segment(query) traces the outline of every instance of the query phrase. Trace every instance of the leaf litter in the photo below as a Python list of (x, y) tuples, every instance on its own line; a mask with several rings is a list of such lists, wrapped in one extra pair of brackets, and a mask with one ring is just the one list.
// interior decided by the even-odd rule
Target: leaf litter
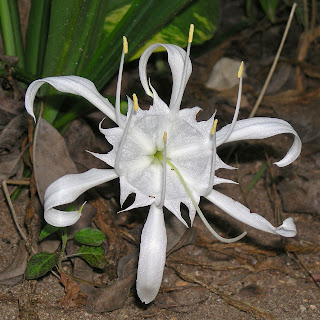
[[(193, 236), (177, 246), (175, 251), (170, 253), (165, 273), (163, 286), (165, 294), (172, 293), (179, 295), (181, 299), (171, 296), (171, 304), (162, 297), (152, 305), (145, 309), (136, 304), (134, 292), (129, 290), (134, 284), (137, 252), (132, 251), (138, 242), (138, 222), (131, 226), (129, 221), (135, 221), (140, 212), (126, 213), (131, 219), (116, 217), (117, 208), (112, 198), (107, 200), (94, 195), (92, 203), (98, 210), (93, 222), (107, 235), (106, 254), (114, 265), (114, 276), (110, 278), (106, 288), (92, 288), (92, 294), (87, 297), (87, 312), (103, 312), (121, 308), (106, 315), (93, 315), (92, 319), (118, 318), (125, 313), (128, 317), (143, 318), (157, 315), (161, 318), (167, 316), (184, 319), (204, 318), (205, 314), (218, 315), (220, 319), (240, 318), (249, 319), (255, 317), (269, 319), (300, 315), (309, 318), (316, 316), (320, 307), (318, 303), (319, 291), (310, 280), (306, 270), (314, 275), (319, 274), (320, 262), (317, 255), (319, 251), (319, 217), (313, 206), (306, 214), (302, 205), (294, 214), (299, 230), (297, 240), (279, 243), (276, 238), (264, 239), (251, 230), (247, 242), (227, 245), (207, 241), (203, 231), (195, 222), (198, 233), (198, 239), (195, 243)], [(304, 164), (310, 165), (303, 154), (295, 166), (279, 176), (277, 171), (273, 172), (273, 178), (269, 180), (263, 174), (249, 193), (245, 195), (250, 206), (264, 209), (271, 217), (276, 213), (275, 202), (279, 204), (285, 199), (293, 199), (290, 203), (295, 202), (295, 188), (291, 188), (284, 196), (283, 189), (277, 185), (283, 181), (283, 187), (289, 181), (301, 180), (305, 175)], [(258, 113), (288, 115), (292, 112), (292, 103), (319, 101), (318, 88), (302, 93), (277, 93), (277, 100), (265, 97)], [(239, 158), (241, 183), (245, 185), (250, 182), (258, 170), (253, 170), (251, 163), (249, 167)], [(225, 234), (232, 231), (228, 222), (216, 209), (207, 206), (207, 210), (215, 213), (215, 217), (210, 217)], [(300, 186), (302, 190), (312, 184), (319, 170), (319, 154), (312, 154), (314, 166), (305, 185)], [(47, 312), (62, 317), (62, 311), (57, 308), (55, 302), (40, 301)], [(46, 294), (46, 283), (51, 283), (56, 293), (62, 292), (49, 275), (36, 284)], [(77, 319), (84, 314), (83, 303), (75, 304), (70, 319)], [(77, 298), (77, 287), (70, 284), (67, 306), (72, 305)], [(196, 292), (200, 296), (191, 307), (182, 303), (192, 292)], [(262, 202), (254, 197), (263, 189), (266, 194), (269, 187), (270, 202)], [(120, 257), (127, 255), (127, 259), (116, 273), (116, 264)], [(306, 269), (296, 264), (298, 260), (292, 258), (289, 254), (298, 254)], [(317, 128), (320, 119), (313, 115), (310, 127)], [(39, 166), (51, 159), (37, 155)], [(243, 193), (233, 190), (238, 201), (243, 201)], [(114, 298), (120, 293), (125, 297), (118, 303)], [(215, 95), (205, 90), (208, 95), (207, 100), (211, 102)], [(103, 279), (98, 272), (92, 275), (96, 280)], [(54, 171), (61, 166), (61, 162), (53, 165)], [(221, 54), (228, 54), (228, 47), (224, 47)], [(194, 96), (185, 97), (192, 104)], [(281, 103), (287, 103), (287, 108), (277, 106)], [(45, 173), (38, 174), (38, 178), (46, 178)], [(231, 305), (235, 308), (222, 304), (221, 299)], [(252, 76), (249, 67), (248, 71), (249, 83)], [(215, 294), (210, 296), (201, 287)], [(244, 117), (248, 111), (245, 107), (242, 111)], [(97, 200), (105, 203), (101, 206), (97, 205)], [(295, 117), (297, 122), (301, 120), (301, 115)], [(45, 187), (38, 188), (43, 195)], [(280, 143), (271, 141), (272, 147)], [(234, 43), (230, 42), (229, 48), (234, 48)], [(244, 292), (253, 292), (245, 297)], [(194, 95), (198, 87), (194, 84)], [(228, 96), (224, 102), (228, 107)], [(313, 43), (309, 41), (307, 45), (312, 47)], [(247, 92), (249, 103), (251, 93)], [(309, 203), (307, 194), (304, 199)], [(257, 159), (261, 168), (261, 159)], [(303, 147), (308, 151), (309, 145)], [(281, 195), (280, 201), (275, 197)], [(109, 248), (112, 254), (108, 256)], [(289, 291), (294, 291), (294, 297)], [(303, 77), (306, 85), (308, 81)], [(305, 115), (309, 111), (304, 109)], [(194, 291), (192, 286), (197, 286)]]

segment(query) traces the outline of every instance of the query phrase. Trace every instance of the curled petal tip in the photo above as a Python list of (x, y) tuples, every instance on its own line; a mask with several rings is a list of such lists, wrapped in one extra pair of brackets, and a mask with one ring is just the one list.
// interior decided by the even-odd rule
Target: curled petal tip
[(290, 217), (283, 221), (282, 225), (275, 229), (276, 233), (282, 236), (287, 237), (292, 237), (296, 236), (297, 232), (295, 224), (293, 219)]

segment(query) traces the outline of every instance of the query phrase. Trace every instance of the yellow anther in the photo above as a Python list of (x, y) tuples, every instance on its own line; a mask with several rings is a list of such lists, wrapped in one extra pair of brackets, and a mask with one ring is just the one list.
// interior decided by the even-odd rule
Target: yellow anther
[(238, 76), (239, 80), (241, 77), (243, 72), (243, 68), (244, 64), (242, 60), (240, 67), (239, 66)]
[(136, 111), (138, 111), (138, 107), (139, 107), (138, 103), (138, 99), (136, 95), (137, 94), (133, 94), (134, 109)]
[(124, 54), (127, 54), (128, 52), (128, 42), (126, 37), (124, 35), (123, 37), (123, 50)]
[(212, 127), (211, 133), (212, 135), (215, 134), (218, 121), (219, 120), (215, 119)]
[(167, 142), (167, 132), (165, 131), (163, 135), (163, 140), (166, 145)]
[(188, 42), (191, 43), (192, 43), (194, 30), (194, 26), (192, 23), (190, 26), (189, 33)]

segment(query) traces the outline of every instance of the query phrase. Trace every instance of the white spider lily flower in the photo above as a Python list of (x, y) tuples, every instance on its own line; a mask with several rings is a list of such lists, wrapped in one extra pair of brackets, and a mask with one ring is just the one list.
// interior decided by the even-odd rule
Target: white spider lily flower
[[(224, 239), (215, 232), (205, 219), (198, 205), (202, 195), (234, 218), (262, 231), (287, 237), (296, 236), (296, 228), (292, 218), (286, 219), (281, 226), (275, 227), (257, 213), (251, 213), (248, 208), (213, 189), (214, 184), (234, 182), (215, 176), (215, 171), (221, 168), (234, 169), (222, 161), (216, 153), (216, 148), (224, 143), (246, 139), (262, 139), (283, 133), (291, 133), (294, 137), (293, 145), (283, 159), (275, 164), (281, 167), (292, 163), (301, 153), (301, 142), (296, 132), (289, 123), (279, 119), (269, 118), (256, 118), (237, 121), (240, 105), (242, 85), (242, 66), (239, 71), (239, 89), (237, 105), (232, 123), (215, 132), (217, 122), (213, 117), (207, 121), (198, 122), (195, 118), (200, 108), (180, 109), (181, 100), (192, 69), (189, 55), (193, 29), (191, 28), (187, 51), (173, 44), (153, 44), (145, 50), (140, 59), (139, 72), (142, 85), (148, 95), (154, 98), (149, 110), (140, 110), (135, 94), (132, 100), (128, 97), (128, 111), (126, 116), (120, 113), (120, 91), (124, 56), (127, 51), (126, 38), (120, 64), (115, 109), (107, 99), (100, 95), (91, 81), (77, 76), (50, 77), (34, 81), (29, 87), (26, 93), (25, 105), (28, 113), (34, 117), (33, 104), (36, 93), (42, 84), (48, 83), (60, 91), (80, 95), (87, 99), (119, 126), (105, 130), (100, 122), (100, 131), (113, 146), (112, 151), (107, 154), (90, 153), (115, 169), (92, 169), (84, 173), (67, 175), (57, 180), (48, 187), (45, 194), (44, 213), (45, 220), (52, 225), (61, 227), (75, 224), (80, 217), (79, 211), (68, 212), (60, 211), (56, 207), (73, 201), (88, 189), (119, 177), (120, 183), (120, 203), (123, 204), (129, 194), (136, 193), (135, 201), (127, 210), (151, 205), (150, 211), (142, 232), (137, 280), (137, 292), (142, 302), (149, 303), (156, 297), (161, 284), (165, 262), (167, 239), (163, 211), (164, 206), (175, 215), (183, 224), (188, 225), (181, 216), (180, 207), (182, 202), (188, 207), (191, 224), (197, 212), (211, 232), (219, 239), (226, 242), (233, 242), (243, 237), (245, 233), (233, 239)], [(147, 80), (146, 69), (149, 56), (160, 46), (164, 47), (168, 54), (168, 61), (172, 72), (173, 84), (169, 106), (164, 103)]]

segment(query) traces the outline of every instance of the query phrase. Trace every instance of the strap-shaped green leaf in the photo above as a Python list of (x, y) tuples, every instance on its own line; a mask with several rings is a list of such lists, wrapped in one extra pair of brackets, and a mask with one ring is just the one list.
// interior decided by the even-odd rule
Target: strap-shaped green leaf
[[(88, 42), (95, 34), (96, 29), (102, 28), (97, 24), (98, 18), (106, 1), (100, 0), (93, 0), (89, 1), (81, 0), (56, 0), (51, 2), (50, 21), (46, 52), (43, 68), (42, 77), (64, 75), (78, 75), (78, 67), (82, 57), (87, 51)], [(43, 89), (42, 94), (51, 96), (50, 101), (44, 108), (43, 117), (52, 124), (59, 111), (59, 105), (61, 105), (61, 98), (57, 97), (58, 95), (54, 89), (48, 87)]]
[[(212, 38), (218, 26), (220, 13), (220, 0), (198, 0), (180, 13), (167, 25), (165, 26), (141, 47), (134, 55), (131, 59), (139, 58), (143, 51), (149, 46), (154, 43), (171, 43), (183, 47), (187, 45), (189, 27), (191, 23), (195, 25), (195, 30), (193, 38), (193, 44), (200, 44)], [(164, 47), (160, 47), (157, 51), (164, 51)]]
[(51, 3), (50, 0), (32, 0), (31, 7), (29, 15), (28, 26), (26, 36), (25, 67), (25, 71), (39, 77), (42, 71), (45, 53), (49, 27), (50, 7)]
[(5, 49), (5, 53), (10, 56), (16, 56), (19, 58), (18, 63), (19, 68), (24, 66), (24, 53), (23, 46), (21, 29), (20, 24), (18, 3), (17, 0), (0, 0), (0, 16), (2, 33), (3, 41)]
[(127, 36), (129, 44), (129, 50), (128, 57), (134, 53), (140, 45), (148, 39), (163, 26), (169, 22), (184, 6), (191, 2), (191, 0), (139, 0), (134, 0), (130, 8), (106, 40), (101, 45), (89, 62), (81, 72), (81, 75), (92, 80), (99, 90), (102, 88), (118, 69), (122, 47), (122, 36)]

